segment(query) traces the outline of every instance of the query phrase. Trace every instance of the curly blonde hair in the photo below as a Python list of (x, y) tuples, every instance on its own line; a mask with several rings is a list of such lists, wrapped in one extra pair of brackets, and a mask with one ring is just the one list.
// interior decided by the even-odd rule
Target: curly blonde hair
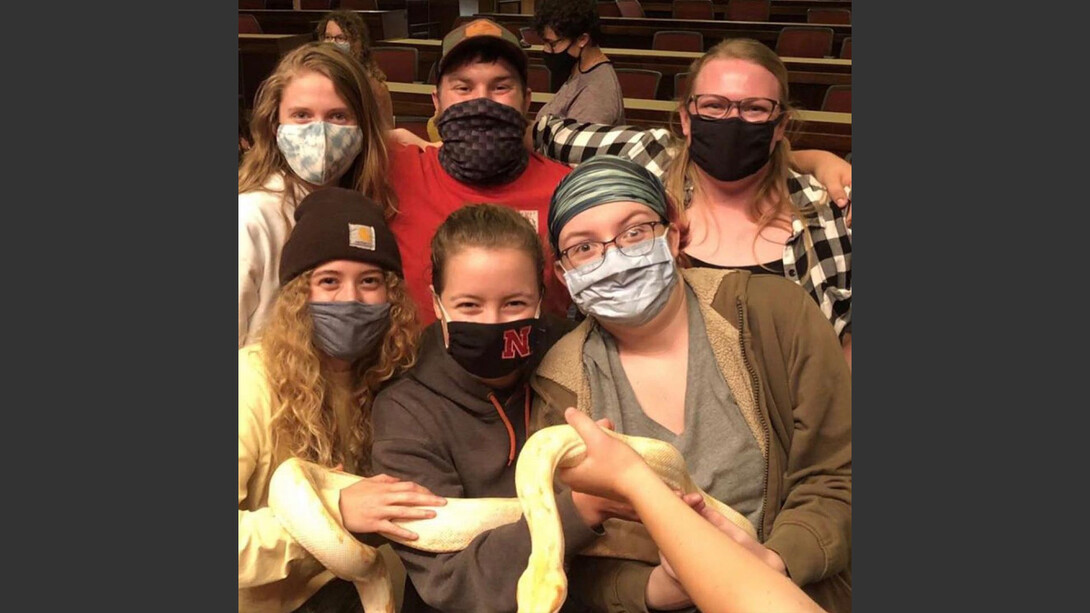
[[(372, 437), (371, 408), (375, 396), (385, 382), (410, 368), (415, 362), (419, 336), (419, 325), (416, 309), (402, 279), (390, 272), (384, 273), (390, 308), (390, 326), (379, 347), (352, 363), (349, 387), (339, 389), (312, 340), (313, 326), (308, 310), (311, 270), (300, 275), (285, 285), (279, 294), (261, 340), (263, 358), (271, 395), (273, 447), (282, 455), (287, 454), (328, 466), (342, 463), (349, 472), (368, 470)], [(339, 411), (355, 415), (351, 433), (339, 432), (336, 417)], [(346, 449), (341, 440), (349, 441)]]

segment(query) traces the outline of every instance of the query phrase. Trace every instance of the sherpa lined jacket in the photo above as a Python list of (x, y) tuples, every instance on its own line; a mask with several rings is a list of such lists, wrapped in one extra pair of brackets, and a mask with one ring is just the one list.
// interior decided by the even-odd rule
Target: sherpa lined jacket
[[(683, 278), (696, 294), (716, 361), (767, 461), (763, 517), (756, 529), (763, 544), (781, 556), (793, 581), (830, 612), (850, 611), (851, 482), (851, 375), (834, 331), (807, 293), (783, 278), (740, 271), (692, 269), (682, 271)], [(591, 316), (551, 348), (531, 382), (536, 395), (532, 425), (536, 428), (564, 422), (563, 411), (571, 405), (595, 418), (589, 382), (582, 366), (583, 346), (594, 322)], [(652, 567), (639, 562), (583, 558), (570, 574), (572, 594), (597, 611), (648, 611), (643, 595)]]

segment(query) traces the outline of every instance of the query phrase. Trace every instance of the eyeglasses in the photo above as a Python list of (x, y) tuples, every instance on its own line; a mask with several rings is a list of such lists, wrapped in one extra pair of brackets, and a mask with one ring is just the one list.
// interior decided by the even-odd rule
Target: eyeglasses
[(550, 42), (551, 41), (543, 41), (543, 51), (550, 53), (557, 53), (566, 52), (574, 41), (570, 40), (569, 39), (568, 44), (563, 50), (558, 50), (558, 45), (562, 43), (564, 39), (559, 40)]
[(614, 244), (619, 252), (626, 256), (633, 257), (645, 255), (652, 251), (656, 237), (655, 227), (660, 225), (666, 228), (669, 224), (664, 222), (654, 221), (638, 223), (628, 227), (615, 237), (607, 241), (598, 241), (586, 240), (561, 251), (561, 260), (566, 259), (573, 268), (581, 268), (593, 263), (585, 272), (589, 272), (598, 268), (604, 260), (606, 249), (609, 244)]
[(346, 35), (340, 34), (332, 36), (326, 35), (322, 38), (322, 42), (331, 43), (344, 43), (349, 42), (349, 38)]
[(737, 101), (733, 101), (725, 97), (712, 94), (700, 94), (689, 97), (689, 112), (697, 115), (705, 119), (724, 119), (734, 107), (738, 107), (738, 115), (742, 120), (752, 123), (762, 123), (770, 120), (776, 109), (784, 106), (779, 102), (768, 98), (756, 97), (747, 98)]

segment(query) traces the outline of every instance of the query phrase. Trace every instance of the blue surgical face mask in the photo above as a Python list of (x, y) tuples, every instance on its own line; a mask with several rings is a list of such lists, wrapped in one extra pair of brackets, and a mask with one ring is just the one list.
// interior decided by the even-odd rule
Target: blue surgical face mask
[(313, 323), (313, 339), (316, 346), (329, 356), (350, 362), (354, 362), (365, 354), (377, 349), (390, 325), (390, 303), (368, 304), (356, 301), (344, 301), (342, 302), (310, 302), (308, 306)]
[(351, 54), (351, 44), (348, 42), (338, 42), (334, 41), (333, 44), (338, 48), (347, 53)]
[(659, 314), (668, 301), (678, 276), (673, 255), (665, 234), (654, 239), (654, 245), (649, 253), (638, 256), (623, 255), (617, 248), (607, 249), (602, 262), (595, 268), (596, 262), (565, 272), (564, 277), (573, 302), (585, 313), (603, 321), (633, 327), (643, 325)]
[(277, 131), (277, 144), (291, 169), (303, 180), (315, 185), (324, 185), (340, 178), (358, 156), (362, 148), (363, 133), (359, 126), (332, 124), (321, 120), (305, 124), (281, 124)]

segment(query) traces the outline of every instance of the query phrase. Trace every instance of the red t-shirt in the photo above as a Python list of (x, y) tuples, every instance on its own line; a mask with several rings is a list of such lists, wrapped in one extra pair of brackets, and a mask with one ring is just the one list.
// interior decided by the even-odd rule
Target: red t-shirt
[(436, 320), (429, 286), (431, 282), (430, 243), (437, 229), (450, 213), (468, 203), (490, 203), (508, 206), (524, 215), (538, 230), (546, 255), (546, 309), (561, 317), (566, 316), (571, 297), (552, 271), (554, 259), (549, 248), (547, 222), (550, 199), (559, 181), (572, 170), (567, 166), (550, 160), (535, 153), (531, 154), (526, 170), (513, 182), (495, 186), (474, 186), (457, 181), (443, 170), (438, 160), (438, 148), (421, 149), (414, 146), (393, 145), (391, 149), (390, 182), (397, 195), (399, 211), (390, 224), (399, 246), (406, 281), (411, 295), (417, 305), (422, 324), (427, 325)]

